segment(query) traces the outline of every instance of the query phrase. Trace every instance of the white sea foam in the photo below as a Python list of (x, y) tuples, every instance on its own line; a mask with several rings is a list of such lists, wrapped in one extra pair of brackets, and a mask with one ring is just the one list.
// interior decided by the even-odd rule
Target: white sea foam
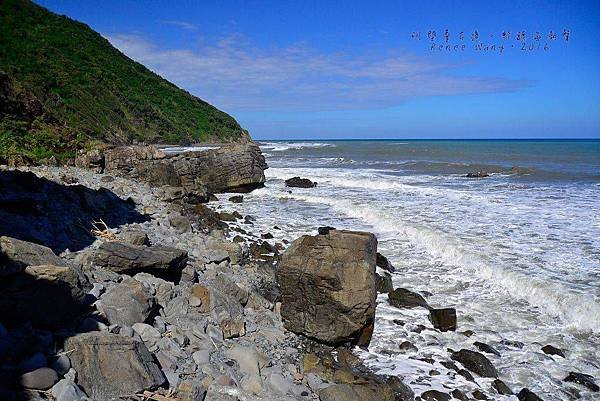
[(335, 147), (335, 144), (330, 143), (314, 142), (260, 142), (259, 144), (262, 149), (268, 150), (272, 152), (283, 152), (292, 149), (297, 150), (305, 148), (316, 148), (331, 147)]

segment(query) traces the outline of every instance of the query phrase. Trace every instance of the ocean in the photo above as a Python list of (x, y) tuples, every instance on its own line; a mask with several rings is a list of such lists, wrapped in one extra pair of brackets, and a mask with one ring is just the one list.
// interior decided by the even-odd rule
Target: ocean
[[(244, 203), (232, 205), (223, 195), (218, 207), (256, 216), (254, 231), (273, 233), (275, 241), (316, 233), (317, 226), (325, 226), (374, 232), (378, 238), (378, 250), (395, 265), (394, 287), (402, 287), (425, 294), (431, 306), (457, 308), (459, 330), (443, 333), (418, 327), (431, 327), (425, 310), (399, 310), (388, 305), (386, 295), (379, 295), (373, 339), (368, 350), (357, 350), (366, 363), (378, 372), (402, 376), (417, 394), (432, 387), (448, 392), (454, 388), (479, 389), (496, 399), (504, 399), (489, 388), (491, 379), (477, 379), (473, 382), (438, 363), (449, 359), (448, 349), (473, 348), (475, 340), (495, 347), (502, 356), (487, 355), (499, 370), (500, 378), (516, 392), (525, 386), (547, 400), (571, 400), (580, 392), (581, 399), (593, 399), (593, 393), (562, 382), (571, 370), (600, 377), (600, 140), (389, 140), (381, 141), (295, 141), (259, 142), (268, 162), (266, 186), (244, 196)], [(319, 182), (315, 189), (286, 188), (283, 181), (296, 175)], [(549, 344), (564, 350), (566, 358), (544, 354), (540, 347)], [(485, 178), (466, 178), (464, 174), (483, 171), (491, 175)], [(418, 350), (402, 351), (398, 344), (409, 340)]]

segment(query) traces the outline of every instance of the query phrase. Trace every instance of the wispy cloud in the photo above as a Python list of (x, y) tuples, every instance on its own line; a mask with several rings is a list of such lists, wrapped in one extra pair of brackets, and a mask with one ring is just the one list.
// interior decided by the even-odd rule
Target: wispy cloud
[(165, 78), (218, 106), (231, 111), (281, 110), (296, 111), (309, 111), (391, 107), (411, 99), (422, 97), (515, 91), (529, 85), (526, 81), (495, 78), (457, 75), (458, 66), (439, 63), (431, 60), (408, 55), (398, 54), (360, 56), (337, 53), (322, 53), (302, 44), (281, 48), (261, 49), (250, 45), (240, 38), (228, 38), (211, 45), (196, 48), (162, 49), (140, 36), (127, 34), (115, 34), (107, 36), (111, 43), (130, 57), (143, 64)]
[(195, 24), (185, 21), (172, 20), (168, 20), (166, 21), (161, 21), (165, 24), (169, 25), (173, 25), (186, 30), (193, 31), (197, 31), (199, 27)]

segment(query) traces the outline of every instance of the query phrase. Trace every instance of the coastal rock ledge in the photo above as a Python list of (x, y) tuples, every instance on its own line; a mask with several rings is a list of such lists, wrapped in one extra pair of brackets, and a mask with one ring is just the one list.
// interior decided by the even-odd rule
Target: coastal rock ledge
[(267, 165), (258, 145), (253, 142), (246, 142), (223, 145), (212, 149), (172, 154), (164, 152), (152, 145), (122, 146), (105, 149), (100, 157), (94, 149), (92, 157), (86, 153), (78, 155), (76, 162), (77, 166), (144, 181), (153, 186), (166, 186), (182, 188), (184, 195), (197, 201), (207, 200), (209, 194), (223, 192), (246, 192), (264, 185), (265, 178), (264, 171)]
[(333, 345), (349, 343), (360, 345), (368, 345), (372, 334), (376, 303), (375, 268), (377, 245), (376, 237), (371, 233), (340, 230), (331, 230), (324, 234), (313, 236), (303, 236), (294, 241), (283, 255), (276, 275), (282, 294), (281, 313), (286, 329), (324, 343)]

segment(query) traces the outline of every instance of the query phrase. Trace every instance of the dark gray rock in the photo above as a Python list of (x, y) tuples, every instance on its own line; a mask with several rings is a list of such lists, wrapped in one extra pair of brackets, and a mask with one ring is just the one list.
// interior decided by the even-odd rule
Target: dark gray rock
[(557, 355), (563, 357), (561, 358), (565, 358), (565, 354), (564, 354), (563, 350), (562, 350), (551, 345), (547, 345), (543, 347), (542, 346), (542, 350), (545, 354), (552, 355)]
[(511, 389), (501, 380), (499, 379), (495, 379), (492, 383), (492, 387), (501, 395), (512, 395), (513, 393)]
[(429, 311), (429, 318), (435, 328), (441, 331), (455, 331), (457, 328), (457, 320), (456, 309), (452, 308), (445, 308), (437, 309), (431, 308)]
[(41, 390), (46, 390), (52, 387), (56, 383), (58, 382), (58, 375), (52, 368), (43, 367), (24, 374), (20, 376), (19, 380), (19, 384), (23, 387), (28, 389)]
[(241, 195), (237, 195), (229, 198), (228, 200), (233, 203), (242, 203), (243, 201), (243, 196)]
[(58, 374), (59, 376), (63, 376), (70, 370), (71, 366), (70, 360), (68, 356), (64, 354), (59, 356), (52, 362), (52, 363), (50, 367), (55, 370)]
[(285, 327), (289, 330), (329, 344), (338, 344), (349, 342), (365, 345), (369, 343), (373, 327), (377, 292), (375, 286), (375, 260), (377, 241), (374, 234), (341, 230), (332, 230), (327, 235), (303, 236), (293, 242), (282, 256), (276, 275), (282, 294), (282, 302), (281, 313)]
[(104, 314), (111, 325), (130, 326), (136, 323), (142, 323), (146, 321), (155, 310), (156, 304), (151, 292), (148, 287), (136, 280), (128, 277), (120, 283), (109, 290), (101, 298), (97, 307)]
[(45, 265), (63, 265), (64, 263), (50, 248), (30, 242), (24, 241), (9, 237), (3, 236), (0, 239), (0, 277), (20, 272), (24, 270), (26, 266)]
[(175, 248), (159, 245), (150, 247), (131, 245), (118, 242), (105, 242), (95, 251), (93, 262), (96, 265), (118, 273), (132, 275), (141, 272), (147, 272), (162, 277), (176, 279), (180, 274), (187, 262), (187, 252)]
[(377, 253), (376, 258), (376, 265), (381, 268), (391, 273), (393, 273), (395, 270), (394, 266), (389, 261), (385, 256), (379, 253)]
[(482, 178), (489, 177), (490, 175), (490, 174), (484, 171), (480, 171), (476, 172), (470, 172), (465, 175), (465, 177), (470, 178)]
[(375, 278), (377, 291), (380, 293), (388, 293), (392, 291), (393, 291), (393, 285), (391, 276), (389, 274), (385, 273), (382, 275), (375, 273)]
[(460, 362), (464, 367), (480, 376), (496, 378), (498, 377), (498, 372), (490, 360), (482, 354), (478, 352), (464, 349), (461, 350), (452, 354), (451, 358), (456, 361)]
[(80, 388), (72, 381), (68, 379), (61, 380), (52, 387), (51, 392), (52, 395), (56, 401), (91, 401)]
[(295, 177), (289, 179), (285, 180), (285, 183), (286, 187), (310, 188), (316, 187), (317, 183), (305, 178)]
[(482, 352), (496, 355), (497, 356), (501, 356), (501, 354), (494, 348), (489, 345), (482, 342), (477, 341), (472, 344), (475, 346)]
[(586, 374), (575, 372), (570, 372), (568, 376), (563, 380), (566, 382), (571, 382), (576, 383), (582, 385), (586, 387), (593, 392), (599, 392), (600, 388), (595, 382), (593, 376)]
[(419, 294), (403, 288), (398, 288), (388, 294), (388, 302), (393, 306), (399, 308), (407, 308), (422, 307), (429, 308), (427, 301)]
[(95, 400), (102, 401), (128, 396), (144, 390), (154, 389), (163, 384), (166, 379), (143, 343), (115, 334), (87, 333), (68, 338), (65, 342), (65, 349), (73, 351), (69, 354), (73, 366), (78, 375), (78, 383), (88, 396)]
[(543, 401), (542, 399), (533, 392), (526, 388), (523, 388), (517, 395), (518, 400), (521, 401)]
[(450, 401), (452, 397), (448, 394), (437, 390), (427, 390), (421, 394), (421, 399), (424, 401)]

